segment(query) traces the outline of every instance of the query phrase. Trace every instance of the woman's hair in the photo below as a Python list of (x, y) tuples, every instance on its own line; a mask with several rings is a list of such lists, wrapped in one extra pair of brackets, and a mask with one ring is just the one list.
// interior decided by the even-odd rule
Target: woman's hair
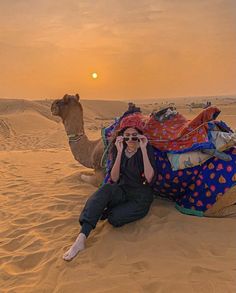
[[(117, 153), (117, 149), (115, 145), (115, 143), (117, 136), (123, 136), (124, 133), (126, 129), (131, 128), (135, 129), (139, 134), (143, 134), (143, 132), (139, 129), (135, 127), (129, 126), (127, 126), (116, 132), (114, 134), (111, 144), (109, 153), (111, 158), (113, 159), (111, 160), (115, 160)], [(127, 144), (124, 140), (123, 144), (124, 142), (124, 148), (128, 147), (127, 146)]]

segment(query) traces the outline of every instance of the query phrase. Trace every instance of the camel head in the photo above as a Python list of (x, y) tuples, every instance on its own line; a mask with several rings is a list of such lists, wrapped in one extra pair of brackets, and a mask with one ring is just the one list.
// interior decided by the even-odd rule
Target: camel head
[(68, 117), (72, 115), (73, 115), (73, 113), (80, 111), (82, 115), (82, 107), (79, 100), (80, 100), (80, 98), (78, 94), (72, 95), (65, 94), (63, 97), (64, 98), (54, 100), (51, 106), (51, 111), (52, 115), (61, 117), (63, 121)]

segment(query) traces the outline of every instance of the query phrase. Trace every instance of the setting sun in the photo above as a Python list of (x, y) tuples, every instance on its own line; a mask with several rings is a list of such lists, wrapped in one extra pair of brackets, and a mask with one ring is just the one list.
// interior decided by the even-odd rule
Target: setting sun
[(98, 74), (95, 72), (92, 73), (92, 78), (95, 79), (99, 78), (98, 77)]

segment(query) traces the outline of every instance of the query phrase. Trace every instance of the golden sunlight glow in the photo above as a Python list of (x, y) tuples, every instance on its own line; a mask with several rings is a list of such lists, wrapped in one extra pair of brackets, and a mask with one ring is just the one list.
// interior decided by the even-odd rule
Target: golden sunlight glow
[(38, 99), (43, 97), (56, 98), (69, 90), (73, 92), (80, 90), (84, 100), (89, 98), (96, 99), (151, 99), (161, 97), (178, 97), (235, 94), (236, 90), (235, 78), (236, 74), (236, 28), (235, 24), (236, 10), (236, 0), (212, 0), (198, 1), (194, 0), (168, 1), (156, 1), (150, 0), (134, 1), (112, 1), (102, 0), (98, 1), (74, 0), (58, 1), (54, 0), (44, 1), (10, 0), (12, 1), (0, 1), (0, 64), (1, 68), (0, 85), (0, 99), (4, 97)]
[(95, 79), (99, 78), (98, 77), (98, 74), (95, 72), (92, 73), (92, 78)]

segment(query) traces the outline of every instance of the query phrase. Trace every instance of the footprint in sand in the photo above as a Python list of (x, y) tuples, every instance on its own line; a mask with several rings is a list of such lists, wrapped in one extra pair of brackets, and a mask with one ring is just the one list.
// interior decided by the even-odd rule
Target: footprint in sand
[(162, 286), (161, 282), (160, 281), (156, 281), (154, 282), (150, 282), (146, 285), (142, 286), (143, 288), (143, 292), (154, 293), (159, 292), (163, 292), (165, 291), (160, 291), (160, 290)]
[(7, 165), (12, 164), (9, 162), (4, 160), (0, 160), (1, 163)]
[(220, 277), (221, 279), (223, 272), (222, 270), (211, 269), (199, 266), (193, 266), (190, 271), (190, 276), (191, 280), (201, 280), (203, 276), (208, 276), (209, 278), (213, 276), (215, 279), (217, 274), (217, 278)]
[(14, 135), (14, 132), (10, 125), (7, 123), (8, 122), (2, 119), (0, 119), (0, 135), (4, 137), (2, 138), (10, 138), (13, 133)]
[(222, 270), (213, 269), (200, 266), (194, 266), (191, 268), (190, 275), (191, 280), (198, 280), (202, 281), (202, 277), (203, 278), (208, 275), (208, 279), (217, 279), (217, 280), (225, 282), (226, 281), (230, 281), (230, 282), (234, 281), (232, 274), (228, 273), (227, 270), (222, 269)]
[(220, 247), (214, 247), (210, 246), (208, 249), (210, 253), (214, 256), (221, 256), (221, 257), (226, 255), (227, 251), (228, 250), (221, 248), (223, 247), (218, 246)]
[(146, 272), (149, 268), (148, 262), (144, 261), (137, 261), (139, 262), (132, 263), (132, 273), (136, 273), (135, 274), (137, 273)]
[(23, 257), (21, 256), (17, 256), (12, 258), (12, 261), (7, 263), (4, 268), (8, 272), (10, 272), (14, 274), (18, 274), (18, 273), (30, 271), (35, 270), (40, 266), (46, 256), (46, 252), (42, 251), (44, 252), (37, 252), (29, 254)]
[(54, 204), (47, 207), (47, 210), (52, 211), (61, 211), (70, 210), (70, 206), (69, 208), (68, 205), (64, 203), (65, 204), (61, 203), (57, 203), (59, 204)]

